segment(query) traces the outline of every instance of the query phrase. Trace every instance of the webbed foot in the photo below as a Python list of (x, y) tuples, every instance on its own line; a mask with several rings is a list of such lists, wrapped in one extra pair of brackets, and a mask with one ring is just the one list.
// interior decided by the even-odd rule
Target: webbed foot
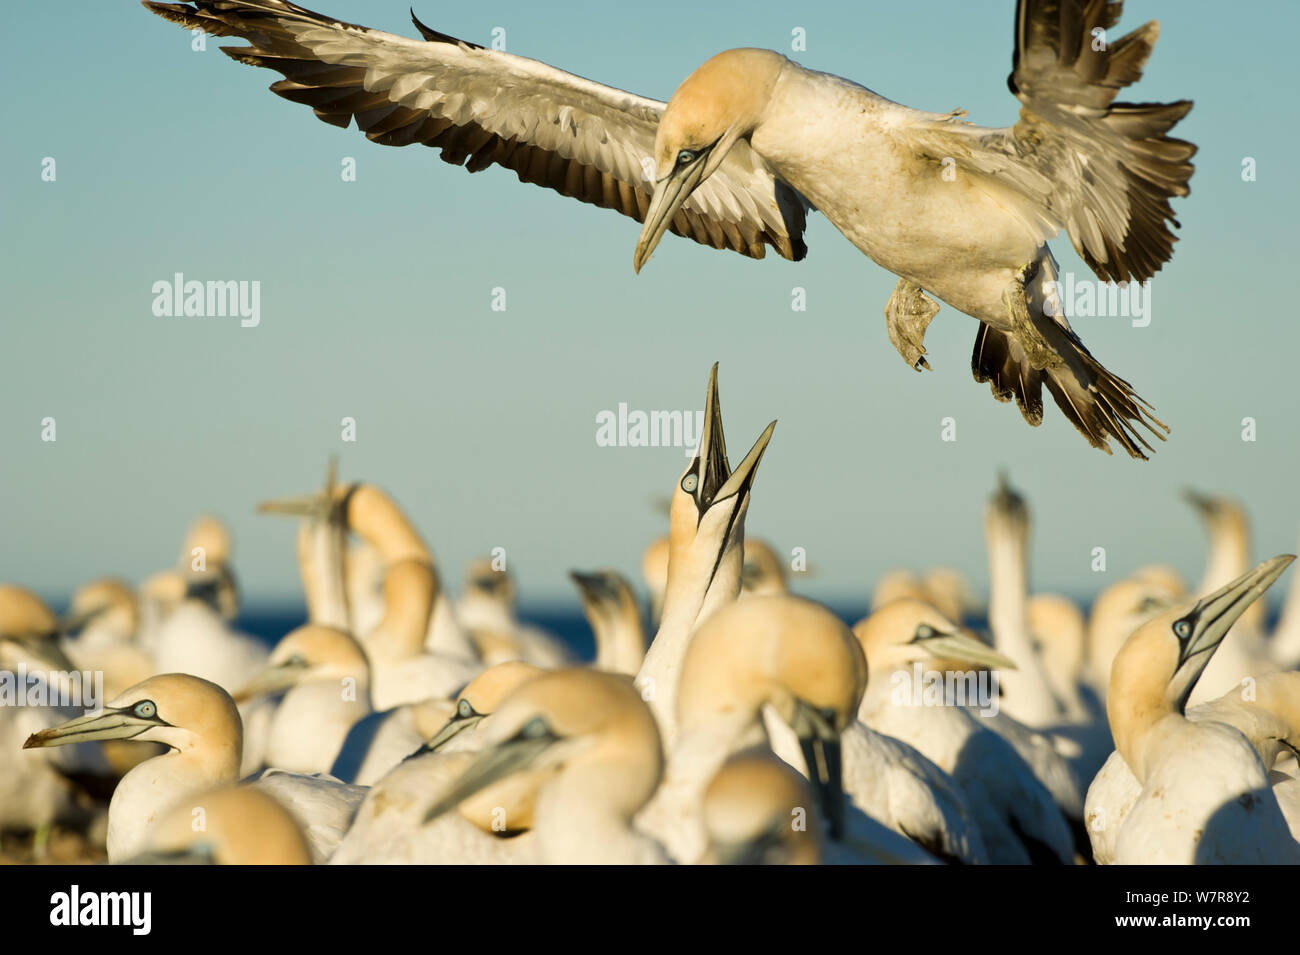
[(924, 338), (927, 327), (939, 310), (939, 305), (925, 294), (919, 286), (905, 279), (899, 279), (884, 309), (889, 339), (910, 367), (918, 371), (930, 368), (925, 356)]

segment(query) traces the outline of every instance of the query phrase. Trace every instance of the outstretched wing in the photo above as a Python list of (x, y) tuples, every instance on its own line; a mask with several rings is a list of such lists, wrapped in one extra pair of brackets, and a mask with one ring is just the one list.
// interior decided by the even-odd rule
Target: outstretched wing
[(1115, 281), (1144, 280), (1156, 272), (1172, 255), (1174, 217), (1169, 199), (1188, 194), (1195, 145), (1165, 135), (1191, 108), (1191, 102), (1129, 104), (1113, 102), (1119, 90), (1138, 80), (1160, 31), (1154, 20), (1115, 40), (1107, 32), (1118, 22), (1123, 0), (1019, 0), (1012, 71), (1007, 84), (1023, 105), (1017, 125), (1008, 129), (986, 129), (931, 114), (906, 132), (918, 152), (937, 158), (951, 157), (966, 171), (987, 178), (990, 188), (1012, 194), (1020, 213), (1050, 234), (1064, 226), (1077, 252), (1100, 277)]
[[(643, 221), (653, 190), (646, 166), (664, 104), (575, 76), (530, 59), (460, 41), (415, 22), (424, 40), (410, 39), (335, 20), (282, 0), (195, 0), (189, 4), (145, 1), (144, 6), (166, 19), (216, 35), (243, 37), (250, 45), (221, 49), (239, 62), (275, 69), (286, 77), (269, 88), (278, 95), (311, 106), (320, 119), (344, 128), (354, 121), (370, 140), (386, 145), (422, 144), (438, 148), (443, 159), (475, 172), (495, 164), (514, 170), (519, 179)], [(673, 221), (671, 231), (707, 245), (762, 259), (768, 244), (787, 260), (804, 258), (805, 200), (773, 175), (759, 156), (740, 143), (713, 176), (699, 187)]]

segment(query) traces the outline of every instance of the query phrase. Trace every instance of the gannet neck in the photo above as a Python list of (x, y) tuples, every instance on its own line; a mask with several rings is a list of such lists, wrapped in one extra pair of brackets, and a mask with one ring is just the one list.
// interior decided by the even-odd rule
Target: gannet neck
[[(1249, 520), (1241, 504), (1228, 497), (1202, 495), (1189, 490), (1185, 495), (1201, 516), (1208, 536), (1208, 553), (1206, 567), (1197, 590), (1198, 595), (1208, 594), (1244, 573), (1252, 566), (1250, 553), (1251, 545)], [(1252, 606), (1242, 618), (1242, 625), (1252, 635), (1258, 635), (1263, 628), (1266, 605), (1261, 602)]]
[(328, 519), (308, 519), (300, 522), (297, 537), (297, 550), (300, 575), (307, 604), (309, 622), (350, 631), (352, 625), (347, 577), (348, 561), (347, 528), (342, 520)]
[(670, 537), (664, 536), (653, 540), (643, 553), (641, 569), (643, 579), (649, 595), (649, 618), (651, 627), (657, 628), (661, 620), (667, 582), (670, 545)]
[(385, 564), (393, 564), (411, 559), (433, 565), (432, 553), (410, 521), (390, 496), (374, 485), (362, 483), (347, 488), (347, 523), (351, 529), (378, 550)]
[(373, 662), (388, 663), (412, 658), (422, 654), (434, 603), (439, 590), (437, 574), (429, 562), (419, 559), (405, 559), (388, 566), (383, 587), (385, 609), (383, 619), (361, 640)]
[(1017, 670), (1003, 675), (1004, 698), (1001, 706), (1010, 714), (1030, 725), (1043, 727), (1059, 719), (1062, 711), (1053, 694), (1030, 635), (1028, 619), (1028, 547), (1030, 520), (1027, 504), (1003, 481), (986, 508), (985, 524), (990, 576), (989, 623), (995, 649), (1016, 662)]
[(611, 569), (589, 573), (570, 572), (581, 593), (584, 613), (592, 629), (596, 644), (596, 657), (594, 665), (597, 669), (634, 675), (642, 664), (645, 652), (645, 642), (639, 609), (632, 588), (621, 575)]

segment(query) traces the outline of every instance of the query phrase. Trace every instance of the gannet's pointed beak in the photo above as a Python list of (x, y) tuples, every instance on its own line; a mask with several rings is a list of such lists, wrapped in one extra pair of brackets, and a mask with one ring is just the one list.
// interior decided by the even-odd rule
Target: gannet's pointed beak
[(912, 642), (923, 648), (932, 656), (938, 659), (993, 669), (1017, 670), (1016, 665), (1014, 661), (990, 647), (972, 635), (958, 631), (956, 632), (937, 632), (934, 636), (925, 638), (915, 638)]
[(1204, 494), (1191, 488), (1185, 488), (1183, 492), (1183, 498), (1203, 516), (1208, 516), (1215, 510), (1217, 501), (1211, 496)]
[(539, 718), (529, 722), (517, 736), (482, 752), (475, 758), (451, 787), (427, 813), (424, 820), (426, 824), (435, 820), (461, 803), (499, 780), (531, 766), (552, 746), (560, 741)]
[(307, 664), (300, 661), (291, 660), (279, 665), (266, 667), (232, 696), (236, 703), (241, 703), (254, 698), (273, 695), (288, 689), (296, 685), (307, 668)]
[(471, 712), (467, 717), (458, 714), (451, 719), (431, 738), (412, 756), (432, 752), (437, 752), (459, 734), (476, 726), (483, 720), (485, 714)]
[(337, 474), (337, 457), (330, 456), (324, 487), (320, 491), (296, 496), (272, 499), (259, 503), (257, 510), (261, 513), (279, 514), (319, 520), (331, 520), (340, 512), (341, 504), (336, 498)]
[(1198, 678), (1233, 625), (1296, 558), (1292, 555), (1280, 555), (1264, 562), (1219, 590), (1198, 601), (1189, 612), (1178, 618), (1172, 625), (1173, 632), (1179, 643), (1178, 665), (1170, 682), (1178, 691), (1179, 702), (1184, 705)]
[(23, 744), (23, 749), (39, 748), (100, 740), (117, 740), (132, 739), (153, 727), (166, 724), (156, 717), (142, 717), (135, 715), (131, 708), (107, 710), (74, 719), (31, 735)]
[(825, 714), (801, 700), (796, 700), (791, 726), (798, 738), (807, 766), (809, 777), (819, 797), (823, 815), (828, 821), (831, 838), (838, 840), (842, 838), (845, 828), (845, 810), (843, 789), (840, 733)]
[(638, 273), (651, 255), (678, 212), (694, 190), (703, 180), (711, 148), (698, 151), (689, 161), (679, 161), (670, 174), (656, 184), (654, 191), (634, 253), (634, 269)]

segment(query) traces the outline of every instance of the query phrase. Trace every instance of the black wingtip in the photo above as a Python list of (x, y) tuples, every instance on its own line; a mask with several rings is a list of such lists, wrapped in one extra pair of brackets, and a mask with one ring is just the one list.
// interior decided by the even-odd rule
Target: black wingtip
[(428, 26), (419, 20), (412, 7), (408, 9), (411, 19), (415, 27), (420, 33), (425, 41), (447, 43), (461, 45), (474, 49), (484, 49), (480, 45), (468, 42), (436, 30)]

